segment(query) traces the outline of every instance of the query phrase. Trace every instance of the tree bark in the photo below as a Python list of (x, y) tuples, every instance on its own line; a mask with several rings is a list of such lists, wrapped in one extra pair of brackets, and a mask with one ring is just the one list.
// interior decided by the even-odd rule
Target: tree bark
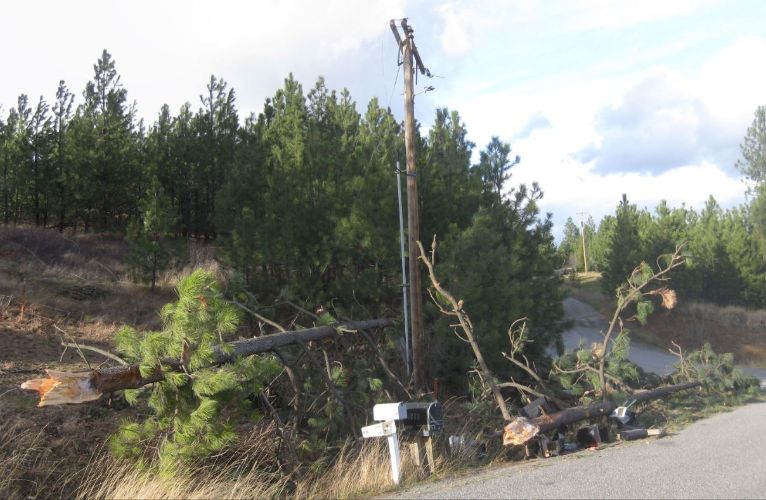
[[(505, 426), (503, 434), (503, 445), (519, 445), (525, 443), (537, 435), (569, 424), (590, 418), (611, 414), (618, 405), (612, 401), (603, 401), (603, 402), (584, 407), (569, 408), (559, 412), (530, 419), (519, 417), (512, 422)], [(643, 392), (633, 396), (630, 401), (636, 403), (663, 397), (679, 391), (701, 386), (701, 382), (687, 383), (663, 387)]]
[[(104, 368), (83, 372), (72, 373), (47, 370), (48, 378), (28, 380), (21, 385), (22, 389), (39, 392), (40, 397), (39, 406), (82, 403), (99, 399), (102, 394), (127, 389), (133, 389), (164, 380), (164, 371), (178, 371), (183, 369), (179, 360), (166, 360), (146, 377), (141, 375), (138, 365), (126, 365)], [(216, 358), (211, 366), (223, 364), (238, 358), (271, 351), (286, 345), (323, 339), (338, 335), (340, 329), (346, 331), (350, 330), (382, 328), (393, 324), (393, 319), (383, 318), (364, 321), (355, 321), (332, 325), (279, 333), (231, 342), (232, 351), (229, 355), (216, 348)]]

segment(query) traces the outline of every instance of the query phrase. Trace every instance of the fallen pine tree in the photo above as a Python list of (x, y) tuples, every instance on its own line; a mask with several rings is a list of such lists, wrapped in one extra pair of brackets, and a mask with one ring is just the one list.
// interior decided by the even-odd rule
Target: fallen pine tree
[[(538, 435), (573, 423), (591, 418), (610, 415), (619, 405), (612, 401), (609, 400), (587, 406), (568, 408), (552, 414), (544, 414), (534, 418), (518, 417), (504, 427), (503, 440), (503, 445), (521, 445)], [(629, 400), (629, 405), (660, 398), (681, 391), (701, 386), (702, 382), (689, 382), (691, 383), (678, 384), (641, 392), (633, 395)]]
[[(83, 372), (66, 372), (47, 370), (48, 378), (27, 380), (21, 385), (22, 389), (39, 392), (40, 397), (39, 406), (44, 406), (82, 403), (99, 399), (103, 394), (126, 389), (134, 389), (163, 380), (168, 372), (180, 372), (184, 370), (183, 360), (165, 359), (149, 373), (143, 375), (139, 365), (131, 364), (90, 370)], [(333, 337), (342, 332), (352, 332), (358, 330), (369, 330), (393, 325), (393, 319), (382, 318), (364, 321), (356, 321), (292, 331), (281, 332), (258, 337), (229, 342), (226, 349), (216, 348), (211, 366), (224, 364), (238, 358), (271, 351), (287, 345), (304, 343)]]

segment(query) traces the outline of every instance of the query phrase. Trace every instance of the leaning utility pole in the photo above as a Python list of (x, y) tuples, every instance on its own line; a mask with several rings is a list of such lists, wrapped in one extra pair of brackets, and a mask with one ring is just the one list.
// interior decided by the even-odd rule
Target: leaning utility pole
[(425, 346), (423, 329), (421, 281), (418, 260), (419, 222), (419, 212), (415, 158), (414, 83), (414, 73), (416, 68), (422, 74), (430, 76), (430, 72), (424, 66), (414, 43), (413, 31), (405, 19), (401, 19), (402, 37), (399, 32), (394, 19), (390, 21), (390, 26), (400, 49), (403, 61), (404, 79), (405, 138), (406, 156), (408, 230), (408, 249), (410, 302), (412, 325), (413, 383), (417, 389), (425, 386)]

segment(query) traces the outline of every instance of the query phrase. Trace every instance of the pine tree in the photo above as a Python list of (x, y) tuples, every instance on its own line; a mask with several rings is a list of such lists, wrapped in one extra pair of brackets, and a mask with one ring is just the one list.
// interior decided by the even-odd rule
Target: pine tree
[(758, 184), (763, 183), (766, 178), (766, 106), (760, 106), (756, 109), (753, 122), (747, 131), (743, 142), (740, 147), (743, 158), (736, 162), (737, 168), (748, 178)]
[(84, 93), (84, 103), (79, 107), (74, 137), (76, 142), (76, 151), (73, 156), (77, 160), (78, 190), (81, 197), (81, 214), (87, 230), (94, 223), (102, 230), (117, 228), (124, 229), (125, 221), (137, 212), (137, 203), (142, 191), (140, 184), (142, 178), (138, 166), (138, 144), (134, 122), (135, 110), (127, 105), (127, 91), (121, 84), (114, 59), (105, 49), (95, 65), (93, 79), (87, 83)]
[(135, 274), (141, 278), (151, 282), (151, 291), (155, 289), (158, 273), (167, 268), (172, 254), (169, 238), (171, 229), (174, 224), (174, 216), (168, 200), (155, 177), (141, 205), (141, 216), (129, 225), (127, 239), (131, 249), (131, 263)]
[(642, 250), (639, 232), (639, 213), (635, 205), (629, 203), (626, 195), (624, 193), (616, 212), (614, 229), (611, 233), (603, 275), (602, 284), (604, 291), (610, 294), (614, 293), (617, 286), (630, 276), (631, 272), (642, 259)]
[[(559, 347), (562, 315), (560, 282), (552, 276), (558, 264), (551, 229), (551, 216), (541, 216), (536, 203), (543, 195), (536, 183), (530, 188), (522, 184), (508, 191), (506, 197), (502, 194), (510, 174), (511, 163), (506, 160), (511, 147), (499, 147), (495, 141), (488, 146), (491, 154), (485, 153), (484, 158), (495, 155), (496, 175), (481, 177), (490, 181), (483, 183), (484, 205), (474, 215), (470, 226), (442, 242), (443, 251), (441, 261), (437, 262), (438, 274), (449, 278), (448, 288), (464, 301), (475, 327), (476, 336), (490, 368), (498, 374), (506, 375), (510, 366), (499, 354), (508, 343), (507, 328), (515, 319), (528, 317), (531, 356), (544, 356), (548, 347)], [(456, 340), (451, 327), (442, 319), (436, 321), (433, 353), (437, 374), (454, 387), (464, 387), (466, 371), (472, 367), (472, 356), (464, 343)]]
[(68, 130), (72, 115), (74, 96), (68, 89), (63, 80), (60, 80), (56, 94), (56, 100), (53, 106), (52, 135), (52, 150), (51, 157), (52, 169), (51, 206), (56, 212), (59, 232), (63, 232), (70, 210), (75, 191), (72, 181), (72, 162), (68, 140)]
[(577, 257), (578, 251), (578, 246), (581, 250), (581, 237), (580, 230), (571, 217), (568, 217), (564, 224), (563, 237), (558, 249), (558, 259), (561, 266), (570, 266), (576, 269), (579, 262)]
[[(236, 331), (239, 319), (236, 309), (225, 300), (219, 284), (212, 273), (197, 270), (180, 281), (178, 288), (178, 301), (164, 306), (161, 313), (164, 325), (162, 331), (140, 333), (129, 327), (123, 327), (116, 336), (117, 348), (127, 360), (140, 365), (141, 374), (148, 375), (159, 367), (166, 373), (163, 381), (137, 391), (125, 391), (126, 400), (134, 404), (142, 393), (148, 393), (148, 404), (153, 414), (142, 421), (126, 421), (121, 424), (119, 432), (110, 439), (110, 448), (117, 456), (135, 459), (142, 465), (156, 458), (155, 448), (145, 446), (149, 442), (154, 442), (158, 451), (160, 471), (169, 473), (197, 458), (208, 456), (233, 443), (237, 437), (233, 427), (243, 419), (258, 419), (260, 415), (249, 398), (261, 391), (265, 383), (277, 373), (279, 365), (272, 356), (253, 356), (239, 359), (220, 367), (210, 367), (217, 349), (227, 350), (226, 339)], [(167, 360), (174, 360), (182, 370), (167, 365)]]

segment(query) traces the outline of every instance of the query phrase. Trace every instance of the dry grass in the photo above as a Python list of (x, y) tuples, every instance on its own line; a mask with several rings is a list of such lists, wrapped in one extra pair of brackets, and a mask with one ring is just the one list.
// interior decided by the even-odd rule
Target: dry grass
[(27, 227), (0, 227), (0, 306), (7, 307), (6, 300), (17, 307), (24, 303), (26, 311), (33, 316), (66, 324), (74, 335), (89, 339), (108, 340), (121, 324), (130, 324), (142, 329), (157, 329), (160, 325), (158, 311), (166, 303), (175, 299), (174, 288), (180, 277), (200, 266), (221, 276), (223, 272), (215, 258), (218, 248), (206, 243), (188, 241), (181, 257), (185, 264), (161, 273), (157, 290), (151, 292), (147, 285), (132, 282), (127, 262), (130, 252), (128, 246), (120, 235), (104, 234), (73, 235), (52, 230)]
[[(385, 439), (372, 439), (357, 443), (347, 442), (328, 466), (324, 467), (321, 460), (309, 468), (304, 467), (290, 474), (282, 473), (269, 467), (261, 467), (254, 457), (270, 456), (268, 450), (252, 450), (252, 454), (240, 457), (224, 465), (201, 465), (180, 471), (170, 477), (153, 472), (141, 471), (131, 464), (117, 461), (105, 456), (94, 461), (85, 472), (85, 479), (77, 492), (77, 498), (107, 498), (111, 499), (134, 498), (173, 499), (177, 498), (200, 499), (211, 498), (234, 499), (257, 498), (309, 498), (314, 499), (337, 498), (344, 499), (366, 497), (395, 490), (391, 477), (388, 446)], [(439, 455), (437, 459), (437, 472), (431, 479), (450, 477), (476, 462), (472, 453), (449, 456)], [(402, 446), (403, 485), (410, 486), (427, 477), (413, 463), (407, 449)]]
[(282, 496), (287, 483), (286, 478), (256, 469), (232, 478), (230, 470), (222, 470), (217, 473), (201, 473), (197, 471), (184, 471), (168, 477), (155, 473), (141, 471), (131, 464), (116, 462), (107, 458), (102, 466), (95, 468), (87, 474), (87, 478), (77, 493), (77, 499), (103, 498), (112, 499), (137, 498), (166, 499), (206, 499), (217, 498), (224, 499), (273, 498)]
[(76, 480), (76, 474), (64, 474), (65, 465), (51, 453), (51, 449), (46, 443), (46, 434), (44, 429), (35, 432), (18, 423), (5, 426), (0, 435), (0, 498), (41, 498), (65, 496), (69, 488)]
[(328, 467), (314, 467), (287, 474), (258, 463), (257, 457), (273, 457), (272, 450), (251, 448), (251, 452), (225, 464), (200, 464), (195, 467), (182, 470), (170, 476), (140, 470), (130, 464), (103, 457), (93, 462), (86, 472), (86, 478), (77, 493), (77, 498), (142, 498), (165, 499), (185, 498), (192, 499), (218, 498), (227, 499), (295, 497), (293, 498), (356, 498), (392, 489), (387, 449), (385, 440), (370, 440), (357, 445), (347, 443)]
[(678, 310), (664, 316), (653, 329), (657, 337), (668, 341), (673, 340), (688, 348), (694, 348), (709, 341), (716, 352), (734, 352), (737, 361), (742, 364), (766, 366), (766, 310), (757, 310), (734, 306), (719, 306), (714, 304), (699, 302), (681, 303)]

